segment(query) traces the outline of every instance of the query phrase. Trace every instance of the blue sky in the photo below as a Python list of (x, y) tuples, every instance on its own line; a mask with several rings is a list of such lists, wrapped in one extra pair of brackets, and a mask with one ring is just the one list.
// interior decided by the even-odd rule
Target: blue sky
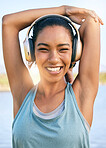
[[(106, 37), (105, 38), (106, 30), (106, 15), (105, 17), (106, 11), (106, 1), (104, 0), (52, 0), (54, 1), (48, 0), (2, 0), (0, 6), (0, 26), (1, 26), (2, 20), (2, 16), (9, 13), (12, 13), (25, 10), (28, 9), (44, 8), (47, 7), (54, 7), (63, 5), (67, 5), (79, 7), (91, 9), (95, 10), (97, 14), (101, 17), (104, 23), (104, 26), (101, 26), (101, 56), (100, 69), (105, 70), (106, 72), (106, 47), (105, 43)], [(2, 48), (2, 34), (1, 27), (0, 28), (0, 66), (2, 65), (4, 67), (3, 57)], [(26, 33), (27, 30), (24, 31), (20, 33), (21, 45), (23, 51), (23, 47), (22, 43), (25, 37)]]

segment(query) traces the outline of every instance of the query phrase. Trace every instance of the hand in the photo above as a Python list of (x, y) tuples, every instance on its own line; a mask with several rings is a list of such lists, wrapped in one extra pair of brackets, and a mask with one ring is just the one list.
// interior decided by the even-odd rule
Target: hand
[(86, 8), (81, 8), (70, 6), (65, 6), (65, 15), (67, 16), (74, 22), (81, 25), (83, 23), (84, 19), (85, 19), (89, 16), (90, 16), (96, 21), (94, 22), (99, 22), (102, 26), (103, 24), (103, 22), (100, 18), (95, 12), (96, 11), (85, 9)]
[(66, 82), (68, 82), (72, 84), (74, 80), (74, 76), (72, 70), (72, 68), (68, 69), (68, 70), (65, 76)]

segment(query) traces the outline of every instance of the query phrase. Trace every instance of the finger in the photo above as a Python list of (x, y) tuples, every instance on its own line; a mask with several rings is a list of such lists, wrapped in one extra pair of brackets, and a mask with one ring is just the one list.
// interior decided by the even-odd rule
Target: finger
[(101, 25), (105, 25), (104, 24), (101, 18), (99, 16), (98, 18), (100, 24), (101, 22)]
[(98, 16), (94, 18), (95, 22), (98, 22), (102, 25), (104, 25), (103, 21), (99, 18), (101, 17), (99, 17)]
[(86, 16), (88, 16), (88, 15), (92, 17), (92, 19), (93, 17), (96, 22), (98, 17), (97, 14), (94, 12), (96, 11), (85, 9)]
[(88, 10), (88, 13), (91, 17), (95, 19), (97, 16), (95, 12), (96, 11), (90, 10)]
[(94, 18), (95, 22), (98, 22), (103, 25), (103, 22), (101, 18), (97, 15), (95, 11), (91, 10), (90, 9), (89, 14), (92, 15), (90, 16)]
[(103, 26), (103, 22), (101, 18), (97, 15), (95, 11), (93, 11), (94, 14), (96, 18), (96, 22), (98, 18), (99, 24), (100, 22)]

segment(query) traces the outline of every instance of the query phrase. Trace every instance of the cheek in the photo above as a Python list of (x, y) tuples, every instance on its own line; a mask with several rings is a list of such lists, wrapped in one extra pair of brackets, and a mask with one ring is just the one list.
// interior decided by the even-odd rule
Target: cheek
[(37, 64), (42, 64), (46, 62), (48, 58), (48, 55), (43, 53), (35, 52), (36, 65)]
[(68, 68), (69, 67), (71, 63), (71, 53), (69, 53), (67, 54), (62, 56), (63, 62), (64, 60), (65, 66), (66, 64)]

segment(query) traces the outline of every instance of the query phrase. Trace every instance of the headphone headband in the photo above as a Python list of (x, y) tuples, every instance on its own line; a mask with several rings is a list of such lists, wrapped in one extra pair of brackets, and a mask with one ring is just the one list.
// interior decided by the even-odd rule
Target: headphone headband
[[(76, 34), (79, 36), (79, 33), (77, 28), (76, 27), (68, 17), (60, 15), (54, 14), (47, 14), (49, 15), (45, 15), (40, 17), (33, 22), (30, 26), (30, 27), (27, 32), (27, 35), (28, 37), (32, 28), (35, 24), (36, 23), (37, 23), (45, 19), (51, 17), (49, 18), (54, 17), (55, 17), (55, 16), (59, 18), (59, 17), (64, 19), (64, 20), (68, 21), (69, 26), (73, 28)], [(79, 37), (78, 36), (78, 38), (79, 38)]]

